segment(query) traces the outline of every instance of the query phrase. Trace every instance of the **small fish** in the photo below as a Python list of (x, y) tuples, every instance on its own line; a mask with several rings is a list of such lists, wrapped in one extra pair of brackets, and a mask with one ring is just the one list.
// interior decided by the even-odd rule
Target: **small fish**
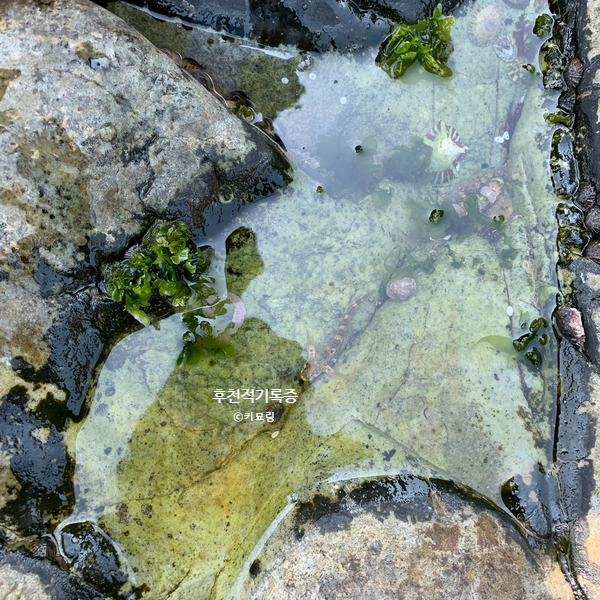
[(346, 340), (348, 327), (358, 308), (364, 300), (374, 293), (371, 291), (357, 299), (349, 306), (333, 334), (326, 344), (317, 353), (314, 346), (315, 345), (309, 344), (308, 351), (308, 360), (302, 369), (301, 376), (304, 381), (312, 382), (323, 373), (330, 373), (342, 378), (347, 378), (347, 377), (335, 371), (329, 364), (340, 350)]

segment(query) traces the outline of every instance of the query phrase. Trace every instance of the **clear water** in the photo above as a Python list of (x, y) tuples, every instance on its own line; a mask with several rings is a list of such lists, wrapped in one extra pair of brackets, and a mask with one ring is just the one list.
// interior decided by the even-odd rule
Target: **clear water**
[[(548, 161), (553, 128), (543, 118), (556, 106), (556, 95), (543, 89), (536, 56), (542, 41), (527, 30), (534, 75), (520, 68), (521, 77), (513, 82), (492, 46), (475, 47), (467, 32), (474, 8), (456, 12), (451, 79), (441, 80), (415, 65), (403, 79), (393, 80), (374, 64), (377, 51), (300, 55), (292, 49), (261, 51), (248, 40), (222, 41), (214, 34), (191, 32), (129, 15), (150, 39), (209, 64), (231, 56), (236, 69), (214, 69), (216, 84), (226, 91), (242, 85), (259, 110), (271, 115), (296, 170), (293, 184), (277, 197), (246, 207), (207, 238), (196, 231), (196, 241), (217, 249), (213, 270), (222, 298), (230, 291), (242, 298), (246, 312), (244, 326), (230, 338), (236, 355), (182, 355), (184, 329), (180, 314), (131, 335), (115, 346), (102, 370), (89, 416), (70, 439), (76, 452), (76, 509), (68, 523), (92, 519), (116, 542), (134, 583), (148, 586), (149, 597), (218, 598), (237, 595), (255, 546), (297, 499), (308, 499), (317, 491), (325, 494), (365, 477), (407, 473), (458, 480), (502, 506), (501, 486), (515, 476), (526, 487), (541, 467), (551, 469), (556, 380), (555, 348), (550, 328), (542, 328), (535, 342), (544, 361), (536, 368), (523, 356), (497, 350), (529, 331), (532, 319), (551, 316), (556, 294), (555, 204)], [(468, 150), (461, 156), (454, 177), (443, 185), (432, 185), (434, 161), (424, 173), (416, 148), (437, 124), (454, 129)], [(299, 379), (311, 340), (317, 351), (327, 343), (351, 303), (371, 291), (344, 332), (344, 346), (330, 366), (344, 377), (324, 373), (307, 386)], [(493, 206), (485, 215), (471, 205), (462, 219), (444, 200), (461, 183), (466, 196), (500, 186), (497, 213), (507, 217), (496, 239), (491, 239)], [(216, 390), (296, 389), (300, 398), (294, 403), (210, 401)], [(534, 2), (521, 11), (496, 0), (508, 36), (547, 9), (546, 3)], [(392, 277), (412, 277), (417, 292), (406, 301), (388, 300), (384, 288)], [(274, 412), (275, 422), (255, 420), (257, 413)], [(439, 207), (445, 215), (435, 224), (428, 217)], [(539, 343), (544, 331), (551, 336), (546, 347)]]

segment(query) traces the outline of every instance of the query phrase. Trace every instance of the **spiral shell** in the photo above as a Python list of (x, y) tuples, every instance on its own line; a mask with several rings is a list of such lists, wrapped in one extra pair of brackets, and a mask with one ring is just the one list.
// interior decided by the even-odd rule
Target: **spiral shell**
[(400, 301), (407, 300), (416, 293), (416, 283), (414, 279), (407, 277), (392, 279), (386, 286), (386, 293), (390, 299)]
[(513, 62), (508, 65), (507, 72), (508, 77), (515, 83), (519, 83), (526, 78), (529, 73), (526, 68), (528, 62), (527, 58), (523, 57), (517, 57)]
[(503, 18), (498, 8), (492, 5), (488, 5), (480, 8), (475, 11), (470, 20), (468, 27), (468, 33), (470, 40), (474, 45), (482, 47), (491, 46), (501, 33), (503, 25)]

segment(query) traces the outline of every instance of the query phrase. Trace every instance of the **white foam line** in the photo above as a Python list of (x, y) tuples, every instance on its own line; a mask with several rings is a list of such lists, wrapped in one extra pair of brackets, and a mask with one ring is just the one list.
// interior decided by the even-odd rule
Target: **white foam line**
[(239, 596), (242, 587), (248, 577), (250, 567), (262, 550), (267, 541), (279, 524), (296, 505), (298, 500), (290, 500), (288, 505), (282, 509), (257, 543), (240, 570), (240, 574), (231, 588), (227, 596), (227, 600), (236, 600)]

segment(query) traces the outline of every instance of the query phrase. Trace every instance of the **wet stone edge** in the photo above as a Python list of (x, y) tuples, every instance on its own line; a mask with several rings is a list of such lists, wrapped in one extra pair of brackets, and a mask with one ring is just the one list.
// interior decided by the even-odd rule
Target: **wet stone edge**
[[(555, 314), (555, 332), (558, 338), (559, 386), (554, 452), (555, 471), (557, 487), (550, 486), (549, 495), (554, 498), (551, 511), (552, 538), (560, 565), (578, 600), (589, 598), (582, 586), (576, 553), (577, 543), (575, 529), (576, 524), (587, 516), (591, 508), (591, 498), (595, 487), (593, 462), (587, 460), (596, 444), (596, 420), (580, 409), (591, 400), (590, 378), (600, 367), (598, 356), (598, 336), (593, 325), (592, 314), (600, 299), (584, 282), (587, 274), (600, 275), (600, 253), (594, 254), (599, 242), (600, 227), (596, 227), (595, 213), (599, 211), (596, 195), (600, 178), (600, 131), (593, 128), (600, 100), (600, 90), (593, 85), (594, 65), (587, 60), (587, 44), (585, 32), (595, 0), (551, 0), (550, 9), (564, 23), (555, 30), (556, 41), (567, 61), (578, 57), (584, 67), (581, 79), (573, 87), (575, 92), (574, 121), (569, 132), (573, 142), (574, 166), (577, 173), (573, 192), (559, 198), (567, 200), (570, 208), (582, 214), (578, 226), (583, 245), (566, 261), (557, 265), (559, 289)], [(556, 244), (561, 254), (560, 228)], [(568, 73), (563, 72), (563, 77), (568, 83)]]

